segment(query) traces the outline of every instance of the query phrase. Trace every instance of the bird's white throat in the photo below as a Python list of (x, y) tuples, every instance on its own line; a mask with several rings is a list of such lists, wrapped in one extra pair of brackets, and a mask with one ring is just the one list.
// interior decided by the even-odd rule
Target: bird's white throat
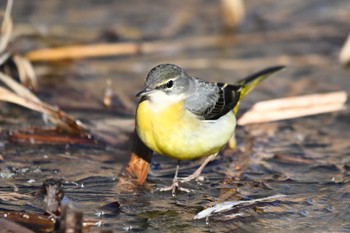
[(171, 105), (180, 101), (184, 100), (187, 97), (183, 94), (178, 94), (180, 95), (174, 94), (170, 94), (172, 95), (167, 94), (163, 91), (159, 90), (160, 91), (155, 91), (149, 94), (148, 95), (151, 106), (152, 104), (152, 109), (155, 111), (161, 111), (167, 108)]

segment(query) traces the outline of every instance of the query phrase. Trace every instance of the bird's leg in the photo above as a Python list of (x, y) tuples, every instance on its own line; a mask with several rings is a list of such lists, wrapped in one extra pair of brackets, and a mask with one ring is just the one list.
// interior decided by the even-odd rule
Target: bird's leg
[(160, 188), (159, 191), (167, 191), (172, 190), (172, 196), (175, 197), (176, 188), (177, 189), (181, 191), (190, 192), (190, 190), (185, 188), (180, 187), (179, 184), (178, 173), (179, 169), (179, 165), (180, 161), (178, 161), (178, 163), (176, 167), (175, 175), (172, 182), (172, 185), (168, 186), (169, 187)]
[(229, 140), (227, 144), (227, 147), (232, 150), (236, 149), (237, 148), (237, 144), (235, 134), (233, 134)]
[(209, 156), (208, 156), (198, 169), (192, 174), (184, 178), (182, 178), (180, 179), (180, 183), (183, 183), (188, 182), (192, 180), (197, 179), (199, 178), (203, 170), (208, 163), (216, 157), (217, 153)]

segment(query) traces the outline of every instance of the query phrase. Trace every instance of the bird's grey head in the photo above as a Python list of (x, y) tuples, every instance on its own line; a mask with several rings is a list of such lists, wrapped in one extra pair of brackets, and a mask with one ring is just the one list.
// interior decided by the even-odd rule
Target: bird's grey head
[(160, 64), (152, 69), (148, 74), (145, 81), (145, 86), (144, 90), (138, 93), (137, 96), (149, 96), (157, 92), (161, 92), (169, 96), (181, 96), (185, 97), (189, 94), (191, 78), (185, 73), (183, 69), (178, 66), (171, 64)]

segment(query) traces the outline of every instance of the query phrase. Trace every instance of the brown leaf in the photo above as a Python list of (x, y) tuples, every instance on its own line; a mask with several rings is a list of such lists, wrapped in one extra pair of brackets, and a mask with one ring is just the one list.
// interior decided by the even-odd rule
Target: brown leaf
[(150, 163), (152, 155), (153, 152), (147, 147), (145, 146), (138, 136), (135, 130), (132, 136), (132, 140), (131, 157), (128, 164), (127, 171), (131, 174), (137, 177), (138, 181), (139, 184), (143, 184), (147, 177), (150, 167)]

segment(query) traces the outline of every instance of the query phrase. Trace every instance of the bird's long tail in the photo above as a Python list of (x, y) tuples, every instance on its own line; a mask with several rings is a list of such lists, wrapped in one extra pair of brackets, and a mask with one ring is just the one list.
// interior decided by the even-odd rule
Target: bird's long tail
[(235, 86), (241, 86), (240, 96), (238, 101), (235, 107), (234, 106), (234, 111), (235, 115), (238, 111), (238, 108), (240, 103), (249, 92), (262, 81), (272, 74), (284, 68), (284, 66), (276, 66), (274, 67), (270, 67), (253, 74), (243, 79), (235, 84)]

